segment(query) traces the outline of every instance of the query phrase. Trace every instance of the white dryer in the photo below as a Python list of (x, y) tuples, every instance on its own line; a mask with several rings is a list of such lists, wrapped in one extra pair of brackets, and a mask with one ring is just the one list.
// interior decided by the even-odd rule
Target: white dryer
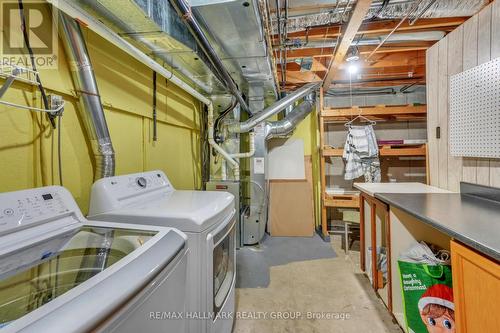
[(69, 192), (65, 188), (53, 186), (0, 194), (0, 325), (2, 333), (19, 332), (49, 332), (53, 333), (84, 332), (118, 332), (123, 333), (152, 332), (186, 332), (186, 321), (175, 319), (175, 314), (185, 311), (185, 297), (187, 261), (186, 236), (172, 228), (114, 223), (90, 222), (85, 219)]
[(188, 296), (186, 316), (190, 333), (230, 333), (232, 329), (235, 304), (235, 215), (234, 196), (228, 192), (204, 191), (187, 191), (175, 190), (164, 173), (160, 171), (147, 172), (100, 179), (92, 186), (89, 214), (89, 218), (124, 223), (137, 223), (178, 228), (188, 236)]

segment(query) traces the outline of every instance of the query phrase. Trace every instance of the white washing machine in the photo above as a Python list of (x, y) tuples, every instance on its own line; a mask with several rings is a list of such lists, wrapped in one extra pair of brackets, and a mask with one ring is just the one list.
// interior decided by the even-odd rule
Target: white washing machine
[(188, 320), (189, 333), (230, 333), (232, 329), (235, 304), (235, 217), (234, 196), (227, 192), (193, 191), (175, 190), (164, 173), (160, 171), (147, 172), (100, 179), (92, 187), (89, 218), (101, 220), (156, 225), (178, 228), (188, 236), (188, 296), (186, 316)]
[(185, 311), (186, 272), (187, 268), (187, 237), (178, 230), (163, 227), (86, 221), (69, 192), (61, 187), (43, 187), (27, 190), (0, 194), (0, 325), (2, 333), (19, 332), (49, 332), (53, 333), (84, 332), (118, 332), (123, 333), (152, 332), (186, 332), (186, 321), (177, 319), (173, 314)]

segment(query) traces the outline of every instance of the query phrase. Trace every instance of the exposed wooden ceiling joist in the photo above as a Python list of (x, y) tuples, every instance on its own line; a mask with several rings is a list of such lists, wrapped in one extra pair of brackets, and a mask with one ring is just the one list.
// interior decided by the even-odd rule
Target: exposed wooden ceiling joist
[[(404, 22), (398, 29), (396, 33), (401, 33), (429, 31), (431, 30), (450, 31), (465, 22), (469, 18), (465, 17), (454, 17), (452, 18), (443, 18), (421, 19), (417, 21), (414, 25), (409, 25), (409, 22)], [(357, 31), (357, 35), (363, 35), (372, 36), (388, 34), (398, 24), (400, 20), (383, 20), (377, 21), (367, 22), (361, 25), (360, 29)], [(330, 26), (320, 27), (314, 27), (304, 31), (292, 32), (288, 34), (288, 38), (305, 38), (306, 34), (310, 38), (335, 38), (339, 36), (339, 24), (334, 24)], [(273, 39), (277, 39), (277, 35), (273, 35)]]
[(364, 20), (373, 0), (358, 0), (353, 9), (349, 20), (339, 43), (336, 48), (330, 65), (323, 82), (323, 89), (329, 89), (331, 83), (333, 79), (334, 71), (344, 59), (351, 45), (353, 40)]
[[(436, 42), (426, 40), (406, 41), (390, 41), (381, 46), (368, 60), (366, 59), (378, 45), (366, 45), (368, 40), (387, 35), (394, 29), (401, 20), (383, 20), (363, 21), (366, 12), (362, 15), (358, 9), (356, 18), (354, 10), (351, 20), (343, 26), (336, 24), (328, 26), (310, 28), (306, 31), (291, 32), (287, 34), (289, 44), (295, 39), (302, 39), (302, 45), (307, 39), (312, 47), (286, 50), (286, 81), (283, 86), (285, 90), (295, 89), (308, 82), (319, 81), (324, 77), (324, 87), (339, 88), (349, 86), (349, 74), (346, 68), (347, 64), (344, 59), (350, 47), (356, 44), (357, 37), (362, 37), (363, 41), (357, 48), (360, 58), (356, 63), (359, 69), (358, 74), (351, 77), (353, 87), (375, 87), (421, 83), (425, 83), (425, 51)], [(450, 32), (466, 21), (468, 17), (450, 17), (448, 18), (421, 18), (412, 26), (406, 20), (399, 26), (393, 35), (408, 33), (435, 31)], [(312, 65), (309, 70), (302, 68), (300, 58), (312, 58)], [(370, 1), (363, 1), (359, 0), (356, 6), (369, 6)], [(337, 48), (331, 46), (336, 39), (340, 39)], [(317, 47), (325, 42), (330, 47)], [(281, 74), (282, 68), (278, 64), (277, 71)], [(278, 60), (279, 56), (276, 50), (274, 55)], [(326, 81), (327, 77), (331, 81), (331, 86)]]
[[(419, 41), (417, 42), (409, 42), (393, 43), (389, 43), (380, 48), (376, 53), (390, 53), (401, 52), (418, 51), (425, 50), (436, 43), (433, 41)], [(287, 59), (293, 59), (306, 57), (321, 58), (327, 57), (331, 57), (334, 50), (333, 47), (327, 47), (323, 48), (307, 48), (291, 50), (287, 51)], [(373, 49), (377, 45), (366, 45), (364, 46), (359, 46), (358, 48), (361, 54), (369, 54)], [(277, 55), (276, 51), (274, 55)]]

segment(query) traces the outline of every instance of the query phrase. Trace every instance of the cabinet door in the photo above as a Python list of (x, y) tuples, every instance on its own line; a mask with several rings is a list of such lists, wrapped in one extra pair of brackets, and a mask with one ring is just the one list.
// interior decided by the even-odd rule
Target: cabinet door
[(455, 308), (456, 333), (473, 333), (500, 332), (500, 315), (498, 315), (498, 310), (500, 306), (500, 264), (482, 255), (455, 241), (451, 241), (451, 245), (453, 284), (453, 288)]

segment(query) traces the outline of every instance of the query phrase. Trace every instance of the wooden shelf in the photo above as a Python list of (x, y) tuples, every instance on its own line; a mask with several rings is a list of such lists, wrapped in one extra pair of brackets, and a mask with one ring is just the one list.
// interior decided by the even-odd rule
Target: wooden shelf
[(351, 208), (359, 208), (359, 194), (334, 194), (324, 193), (323, 202), (325, 207), (330, 207)]
[[(379, 146), (379, 156), (426, 156), (426, 144), (419, 145), (383, 145)], [(337, 148), (324, 147), (322, 151), (322, 157), (342, 157), (343, 153), (343, 149)]]
[(392, 106), (378, 105), (380, 106), (360, 107), (359, 106), (348, 108), (337, 108), (323, 109), (321, 112), (321, 117), (323, 117), (325, 122), (340, 122), (347, 121), (355, 116), (362, 115), (372, 120), (379, 121), (387, 121), (391, 120), (396, 121), (407, 121), (426, 120), (427, 110), (427, 105), (396, 105)]
[[(322, 88), (320, 91), (320, 104), (322, 108), (318, 118), (319, 124), (320, 140), (319, 144), (322, 148), (320, 152), (320, 172), (322, 197), (321, 208), (321, 235), (325, 240), (329, 240), (328, 219), (327, 210), (332, 207), (345, 208), (359, 208), (361, 212), (364, 206), (360, 206), (360, 201), (362, 201), (358, 195), (350, 194), (328, 194), (326, 190), (327, 178), (326, 171), (327, 157), (341, 157), (343, 154), (343, 149), (338, 149), (328, 146), (326, 138), (325, 128), (327, 123), (342, 122), (346, 122), (361, 114), (371, 120), (379, 122), (386, 121), (425, 121), (427, 114), (427, 106), (419, 104), (399, 105), (390, 106), (382, 105), (363, 107), (337, 108), (324, 108), (324, 92)], [(382, 157), (420, 156), (427, 157), (427, 144), (417, 144), (415, 145), (379, 145), (379, 156)], [(426, 158), (426, 174), (428, 178), (428, 161)]]

